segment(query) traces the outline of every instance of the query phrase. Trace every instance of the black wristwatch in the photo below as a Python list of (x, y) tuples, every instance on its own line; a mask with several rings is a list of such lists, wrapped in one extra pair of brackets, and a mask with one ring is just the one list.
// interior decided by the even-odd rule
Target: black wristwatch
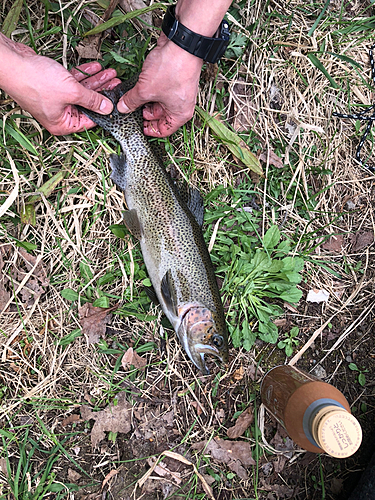
[(216, 63), (223, 55), (229, 43), (230, 36), (229, 23), (224, 19), (219, 27), (217, 32), (214, 37), (208, 37), (197, 34), (178, 22), (175, 16), (175, 5), (168, 6), (168, 8), (163, 20), (162, 26), (162, 30), (168, 38), (174, 42), (174, 43), (188, 52), (202, 59), (207, 62)]

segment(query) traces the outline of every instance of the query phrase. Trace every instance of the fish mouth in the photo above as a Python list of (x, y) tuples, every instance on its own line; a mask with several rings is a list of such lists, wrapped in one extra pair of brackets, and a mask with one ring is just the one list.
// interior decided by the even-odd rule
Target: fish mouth
[[(193, 361), (196, 365), (205, 375), (209, 375), (210, 373), (204, 358), (205, 354), (211, 355), (217, 357), (223, 364), (223, 356), (216, 347), (208, 345), (199, 344), (195, 346), (195, 351), (196, 355)], [(199, 364), (198, 366), (197, 360), (199, 360)]]

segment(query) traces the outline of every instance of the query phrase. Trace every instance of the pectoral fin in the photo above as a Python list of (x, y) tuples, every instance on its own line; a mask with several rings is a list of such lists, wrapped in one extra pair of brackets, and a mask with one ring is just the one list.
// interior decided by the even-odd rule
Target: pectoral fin
[(144, 286), (144, 288), (143, 288), (149, 298), (155, 305), (159, 305), (159, 301), (155, 291), (153, 287)]
[(168, 310), (172, 313), (177, 316), (178, 314), (177, 301), (175, 289), (171, 272), (172, 271), (168, 270), (162, 279), (161, 284), (161, 293), (166, 306)]
[(113, 182), (124, 192), (126, 187), (126, 170), (127, 166), (126, 162), (126, 158), (124, 154), (119, 155), (115, 154), (111, 154), (109, 158), (111, 169), (112, 167), (112, 172), (110, 177)]
[(135, 209), (131, 209), (133, 210), (125, 211), (123, 212), (123, 216), (124, 222), (131, 234), (139, 240), (140, 240), (142, 236), (142, 232), (140, 222), (138, 218), (137, 213)]

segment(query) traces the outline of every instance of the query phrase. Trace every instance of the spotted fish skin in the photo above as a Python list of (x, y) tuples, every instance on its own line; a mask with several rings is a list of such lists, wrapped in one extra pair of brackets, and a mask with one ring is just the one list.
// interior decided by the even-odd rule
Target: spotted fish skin
[(228, 358), (228, 340), (223, 308), (211, 260), (202, 234), (201, 225), (203, 221), (203, 202), (195, 190), (188, 190), (187, 203), (171, 179), (150, 142), (143, 134), (143, 119), (141, 109), (126, 115), (118, 113), (116, 106), (119, 99), (136, 82), (124, 82), (113, 90), (102, 92), (114, 103), (114, 111), (109, 115), (100, 115), (88, 110), (79, 108), (93, 121), (111, 133), (121, 145), (122, 155), (110, 155), (112, 170), (111, 179), (124, 193), (128, 211), (124, 213), (125, 223), (132, 234), (139, 239), (144, 260), (153, 286), (162, 308), (175, 330), (183, 347), (195, 365), (205, 373), (209, 373), (204, 358), (205, 353), (215, 355), (222, 361), (226, 362)]

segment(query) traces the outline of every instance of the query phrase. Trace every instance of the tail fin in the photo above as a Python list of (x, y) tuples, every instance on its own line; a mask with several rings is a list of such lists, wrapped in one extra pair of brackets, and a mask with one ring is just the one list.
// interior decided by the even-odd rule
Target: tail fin
[(77, 105), (77, 107), (80, 111), (97, 124), (109, 132), (121, 143), (121, 140), (128, 135), (126, 130), (131, 123), (127, 124), (127, 127), (123, 127), (130, 117), (134, 126), (134, 119), (141, 129), (143, 129), (143, 121), (141, 108), (132, 113), (128, 114), (120, 114), (117, 109), (117, 104), (121, 97), (129, 90), (134, 87), (138, 79), (138, 74), (130, 80), (121, 83), (112, 90), (103, 90), (101, 93), (112, 101), (114, 108), (112, 112), (108, 115), (102, 115), (82, 107)]

